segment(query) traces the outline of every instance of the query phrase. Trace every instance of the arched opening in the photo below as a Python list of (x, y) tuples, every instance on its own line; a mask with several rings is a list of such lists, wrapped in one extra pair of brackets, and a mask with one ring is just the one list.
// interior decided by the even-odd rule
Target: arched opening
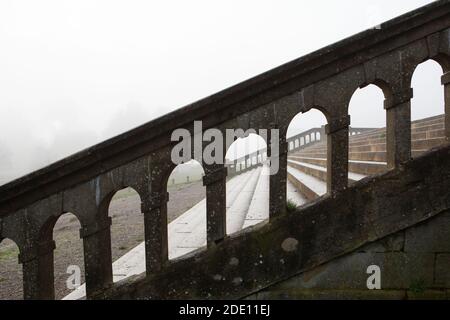
[(327, 176), (326, 172), (327, 164), (327, 145), (325, 131), (325, 127), (327, 120), (324, 114), (317, 109), (311, 109), (309, 112), (297, 114), (291, 121), (288, 128), (286, 137), (288, 141), (292, 139), (300, 140), (299, 147), (288, 153), (287, 174), (287, 202), (288, 210), (291, 210), (315, 199), (327, 193)]
[(349, 154), (348, 173), (349, 185), (368, 176), (380, 173), (387, 170), (386, 131), (386, 112), (384, 109), (384, 104), (385, 96), (382, 90), (377, 86), (372, 84), (366, 87), (356, 90), (350, 101), (348, 112), (350, 116), (351, 122), (349, 130)]
[(169, 200), (167, 208), (168, 226), (168, 237), (169, 259), (174, 259), (205, 246), (206, 246), (206, 189), (203, 185), (202, 177), (204, 176), (204, 171), (202, 165), (195, 159), (177, 166), (172, 171), (168, 179), (167, 191), (169, 195)]
[(412, 78), (412, 86), (414, 94), (411, 103), (411, 151), (412, 157), (416, 157), (432, 148), (439, 146), (445, 142), (444, 113), (445, 113), (444, 88), (441, 83), (441, 77), (443, 73), (442, 67), (438, 63), (433, 60), (429, 60), (417, 66)]
[(61, 299), (70, 293), (85, 281), (84, 276), (85, 275), (84, 268), (83, 242), (80, 238), (80, 230), (81, 226), (77, 217), (71, 213), (65, 213), (60, 215), (53, 227), (53, 239), (55, 242), (56, 247), (54, 251), (54, 277), (55, 299)]
[(227, 234), (232, 234), (250, 226), (263, 222), (269, 218), (269, 168), (266, 162), (266, 155), (267, 145), (265, 139), (261, 136), (255, 133), (249, 133), (248, 136), (239, 138), (230, 145), (226, 153), (226, 160), (239, 163), (243, 161), (246, 163), (245, 169), (241, 170), (239, 175), (227, 179), (226, 188), (226, 216)]
[(18, 262), (19, 249), (15, 242), (9, 239), (0, 240), (0, 300), (19, 300), (23, 299), (23, 284), (22, 265)]
[(144, 222), (144, 217), (141, 211), (141, 197), (132, 187), (128, 187), (116, 192), (109, 203), (108, 214), (112, 221), (111, 228), (111, 252), (113, 264), (113, 281), (117, 282), (129, 276), (145, 272), (146, 268), (145, 263)]

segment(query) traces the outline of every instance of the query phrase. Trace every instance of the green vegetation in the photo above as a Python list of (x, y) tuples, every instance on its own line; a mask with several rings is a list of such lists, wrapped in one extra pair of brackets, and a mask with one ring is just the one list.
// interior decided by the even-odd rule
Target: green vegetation
[(290, 212), (294, 212), (297, 208), (297, 206), (292, 200), (288, 199), (287, 204), (287, 211)]
[(414, 280), (410, 285), (410, 290), (414, 293), (423, 293), (425, 289), (425, 281), (422, 279), (416, 279), (418, 280)]
[(7, 260), (14, 257), (17, 257), (19, 253), (17, 247), (11, 247), (9, 248), (4, 248), (1, 250), (0, 251), (0, 261), (5, 260)]

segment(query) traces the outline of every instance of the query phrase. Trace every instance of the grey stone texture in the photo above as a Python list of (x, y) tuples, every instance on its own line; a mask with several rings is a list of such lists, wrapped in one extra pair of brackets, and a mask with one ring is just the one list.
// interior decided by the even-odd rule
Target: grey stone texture
[[(410, 116), (411, 78), (418, 64), (432, 58), (442, 66), (445, 95), (445, 138), (450, 139), (450, 42), (450, 0), (440, 0), (383, 24), (379, 30), (368, 30), (277, 68), (113, 138), (0, 187), (0, 239), (9, 238), (18, 245), (23, 266), (24, 294), (27, 299), (54, 299), (53, 278), (53, 225), (62, 213), (71, 212), (79, 219), (84, 246), (87, 298), (243, 298), (300, 274), (297, 284), (306, 288), (313, 284), (338, 288), (337, 276), (352, 288), (361, 288), (362, 274), (351, 277), (344, 271), (355, 266), (361, 268), (370, 263), (378, 263), (387, 271), (383, 281), (390, 288), (407, 290), (412, 281), (415, 292), (436, 282), (449, 283), (444, 274), (429, 275), (429, 270), (445, 270), (449, 242), (444, 243), (446, 218), (437, 226), (418, 225), (450, 208), (450, 147), (444, 147), (411, 161), (411, 121)], [(174, 167), (170, 157), (172, 147), (171, 134), (175, 129), (183, 128), (194, 134), (194, 120), (201, 121), (204, 129), (215, 128), (224, 133), (227, 128), (264, 129), (276, 128), (280, 130), (279, 141), (268, 140), (268, 157), (275, 141), (280, 145), (280, 170), (270, 178), (270, 223), (231, 238), (225, 236), (226, 168), (204, 166), (208, 217), (208, 250), (169, 264), (167, 240), (167, 180)], [(326, 117), (328, 194), (293, 214), (286, 213), (287, 154), (289, 142), (285, 135), (290, 122), (297, 114), (314, 108), (320, 110)], [(356, 89), (370, 84), (378, 85), (384, 91), (387, 120), (387, 158), (390, 171), (380, 176), (362, 180), (348, 188), (348, 166), (349, 102)], [(112, 284), (110, 230), (107, 209), (113, 194), (126, 187), (133, 187), (141, 198), (145, 224), (146, 273), (117, 284)], [(299, 242), (295, 250), (285, 252), (280, 244), (290, 237)], [(399, 233), (390, 240), (369, 245), (369, 243)], [(393, 297), (402, 297), (402, 293), (394, 290), (385, 293)], [(238, 266), (228, 264), (232, 256), (239, 260)], [(220, 282), (212, 280), (215, 273), (223, 276)], [(327, 263), (333, 264), (333, 270), (322, 266)], [(334, 260), (356, 250), (352, 255)]]

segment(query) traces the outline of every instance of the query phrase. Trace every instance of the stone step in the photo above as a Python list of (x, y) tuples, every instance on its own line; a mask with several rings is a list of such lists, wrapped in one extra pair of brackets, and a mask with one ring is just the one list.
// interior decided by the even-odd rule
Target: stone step
[[(446, 142), (445, 138), (431, 138), (427, 139), (412, 140), (412, 150), (427, 150), (441, 145)], [(386, 151), (386, 142), (382, 142), (384, 143), (368, 144), (357, 146), (349, 145), (349, 153), (368, 152), (382, 152)], [(326, 146), (322, 145), (314, 148), (306, 148), (293, 154), (296, 155), (303, 156), (307, 154), (314, 153), (326, 153)]]
[(411, 122), (411, 127), (412, 129), (425, 126), (428, 125), (440, 124), (444, 124), (445, 122), (445, 116), (446, 115), (442, 114), (437, 116), (421, 119), (415, 120)]
[[(373, 139), (385, 138), (386, 134), (385, 128), (380, 128), (369, 132), (358, 135), (351, 136), (349, 141), (354, 143), (368, 140)], [(411, 131), (412, 136), (417, 133), (425, 132), (429, 131), (444, 130), (444, 123), (442, 120), (441, 122), (433, 123), (426, 124), (422, 123), (412, 126)]]
[(443, 128), (441, 129), (431, 130), (413, 133), (412, 134), (411, 138), (413, 139), (411, 140), (420, 140), (434, 138), (445, 138), (445, 129)]
[(319, 179), (309, 175), (295, 168), (288, 166), (287, 169), (289, 183), (290, 181), (294, 187), (308, 200), (313, 200), (325, 194), (326, 194), (327, 190), (326, 183)]
[[(387, 162), (365, 161), (349, 160), (349, 171), (352, 172), (364, 175), (369, 175), (378, 174), (387, 171)], [(320, 166), (325, 167), (327, 166), (327, 158), (316, 158), (297, 156), (289, 156), (289, 159), (292, 160), (311, 164)]]
[(240, 191), (238, 195), (233, 202), (230, 207), (226, 212), (226, 229), (227, 234), (232, 234), (237, 232), (241, 230), (248, 211), (259, 179), (263, 167), (258, 167), (250, 172), (252, 173), (250, 176), (244, 183), (244, 187)]
[[(321, 166), (292, 160), (288, 160), (288, 165), (305, 173), (321, 180), (322, 181), (326, 182), (327, 178), (327, 170), (325, 166)], [(352, 172), (348, 172), (348, 177), (349, 183), (353, 183), (362, 179), (366, 177), (366, 175), (364, 175)]]
[(269, 218), (269, 196), (270, 174), (270, 170), (268, 166), (264, 165), (261, 170), (253, 195), (252, 199), (243, 223), (242, 229), (249, 227), (262, 222)]
[[(413, 140), (411, 144), (412, 150), (423, 150), (430, 149), (445, 143), (445, 138), (428, 138), (430, 139)], [(386, 151), (386, 144), (384, 141), (383, 143), (371, 144), (359, 146), (352, 146), (351, 144), (349, 148), (350, 152), (356, 152), (379, 151)]]
[(287, 200), (293, 202), (297, 207), (301, 206), (307, 202), (308, 202), (307, 198), (299, 191), (296, 188), (288, 178), (287, 183)]
[[(362, 161), (368, 161), (385, 162), (386, 160), (386, 154), (385, 150), (380, 152), (350, 152), (349, 155), (349, 160)], [(299, 155), (299, 156), (315, 158), (326, 158), (327, 154), (324, 152), (306, 152)]]
[[(193, 251), (206, 246), (206, 200), (204, 199), (192, 208), (184, 213), (169, 225), (168, 229), (169, 249), (169, 259), (175, 259), (180, 257)], [(256, 172), (256, 169), (242, 174), (231, 179), (227, 182), (227, 208), (231, 207), (234, 202), (246, 184)], [(229, 222), (227, 217), (227, 223)]]
[[(437, 129), (439, 130), (421, 131), (423, 132), (412, 133), (412, 141), (417, 140), (424, 140), (436, 138), (445, 138), (445, 130), (443, 129)], [(384, 136), (381, 138), (370, 138), (366, 140), (356, 141), (350, 140), (349, 142), (350, 146), (354, 147), (358, 146), (362, 146), (370, 144), (376, 144), (385, 143), (386, 141), (386, 137)]]

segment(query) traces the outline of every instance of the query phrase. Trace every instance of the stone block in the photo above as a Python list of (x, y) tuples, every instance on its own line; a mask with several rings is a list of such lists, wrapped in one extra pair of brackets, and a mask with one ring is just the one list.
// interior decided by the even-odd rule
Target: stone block
[(411, 290), (407, 290), (407, 299), (410, 300), (446, 300), (447, 298), (447, 294), (445, 290), (426, 290), (419, 292)]
[(392, 235), (366, 245), (357, 251), (363, 252), (374, 253), (395, 252), (402, 251), (404, 246), (404, 232), (402, 231)]
[[(249, 297), (249, 300), (402, 300), (406, 298), (406, 291), (402, 290), (334, 290), (326, 289), (322, 290), (318, 289), (302, 289), (298, 290), (274, 291), (271, 290), (263, 291)], [(444, 296), (445, 298), (445, 291)]]
[(408, 229), (405, 232), (405, 243), (404, 252), (446, 252), (450, 253), (450, 212), (446, 212), (436, 217), (418, 225)]
[[(445, 254), (437, 254), (436, 256), (435, 275), (435, 286), (437, 287), (450, 289), (450, 254), (443, 253)], [(450, 238), (449, 241), (450, 243)]]
[(434, 254), (422, 253), (413, 253), (407, 254), (400, 252), (393, 252), (391, 253), (354, 253), (337, 259), (281, 283), (275, 286), (274, 290), (289, 289), (295, 288), (300, 289), (363, 289), (367, 290), (367, 280), (370, 274), (367, 274), (367, 268), (372, 265), (376, 265), (380, 267), (381, 273), (381, 289), (391, 289), (428, 288), (433, 286)]

